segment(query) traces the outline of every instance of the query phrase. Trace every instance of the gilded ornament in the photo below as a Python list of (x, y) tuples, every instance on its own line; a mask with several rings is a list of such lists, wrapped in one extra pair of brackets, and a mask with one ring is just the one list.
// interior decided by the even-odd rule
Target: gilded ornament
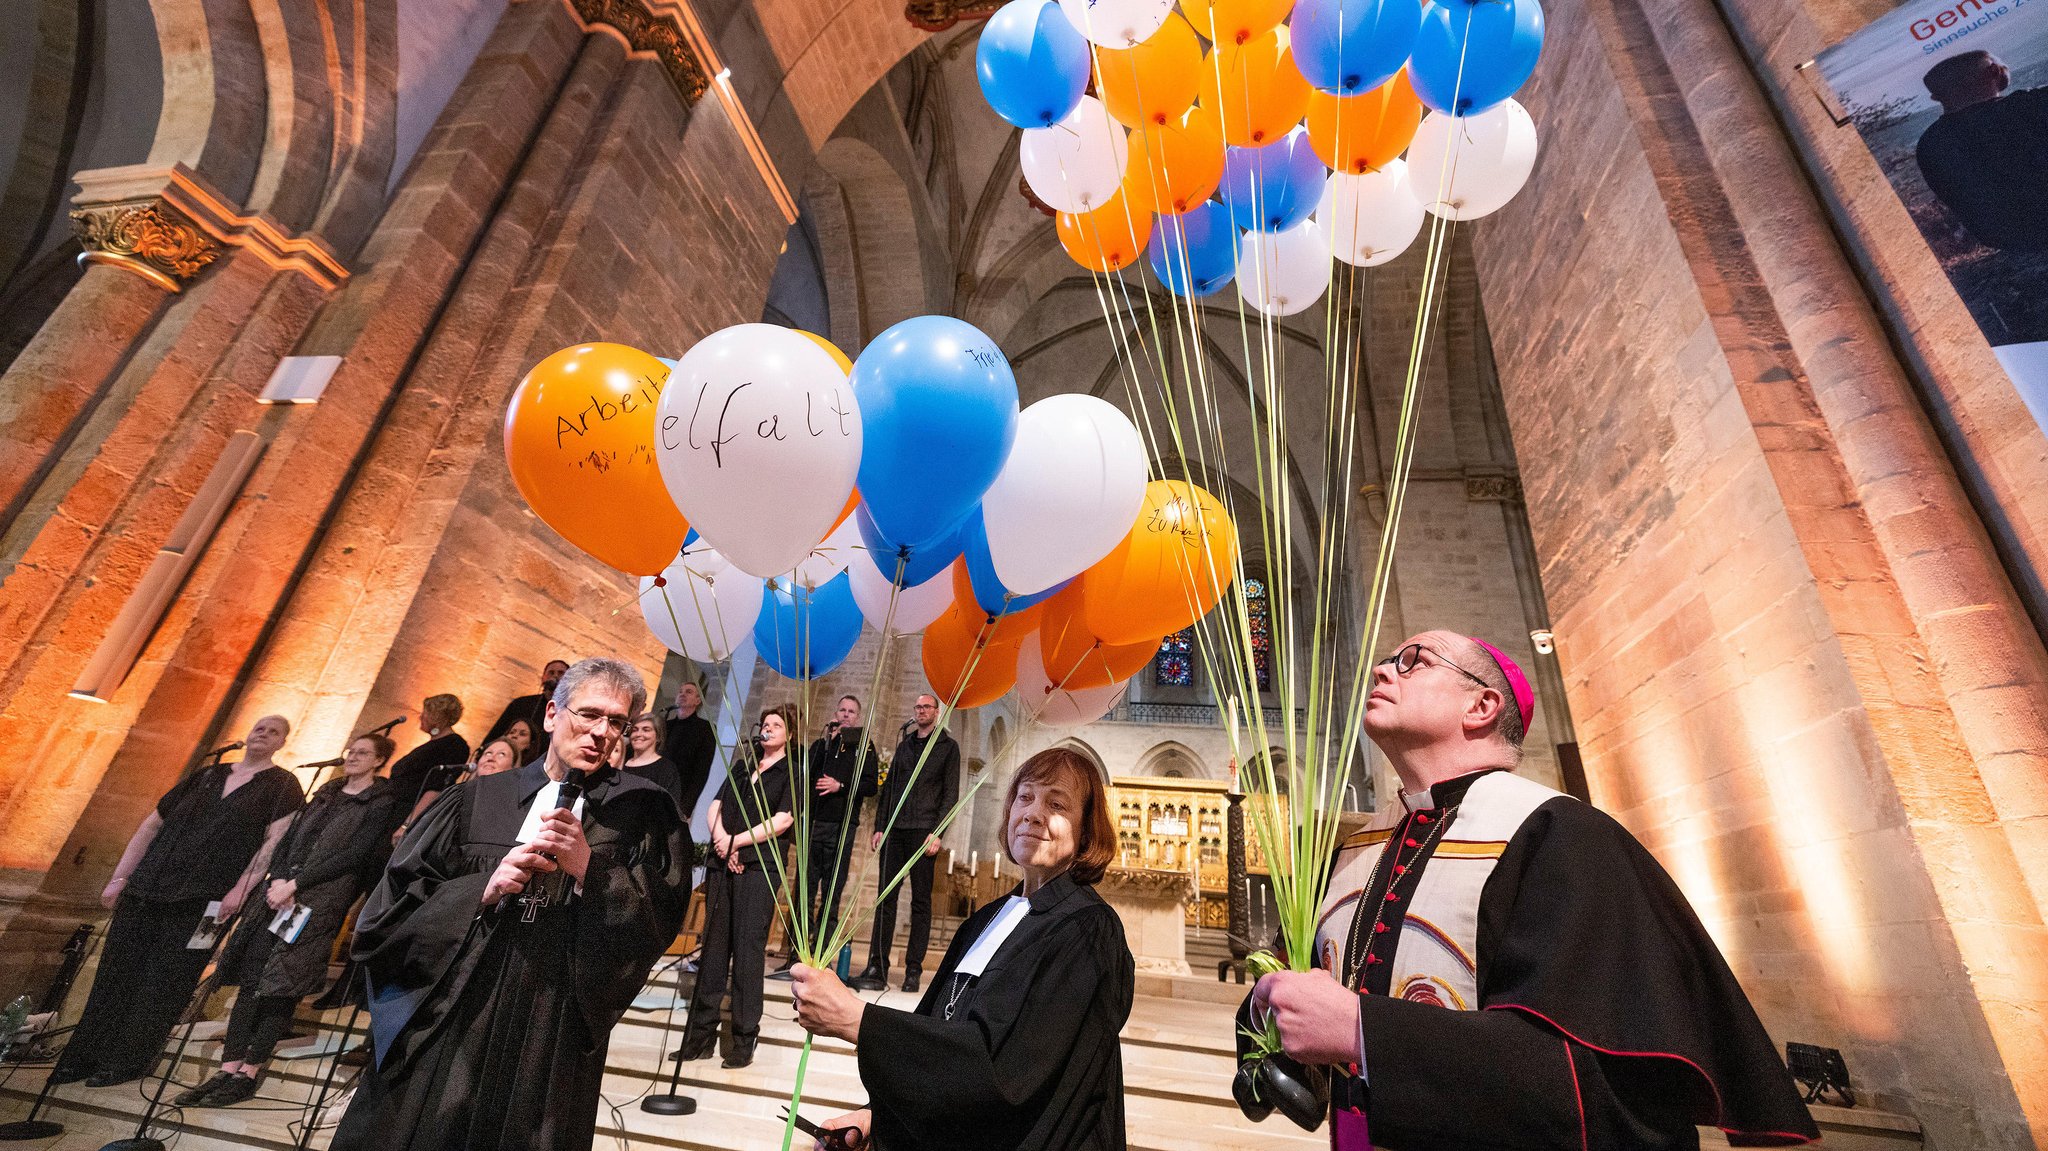
[(221, 254), (221, 246), (180, 213), (159, 201), (154, 201), (87, 207), (71, 212), (74, 231), (85, 250), (80, 257), (81, 262), (110, 264), (132, 271), (174, 293)]

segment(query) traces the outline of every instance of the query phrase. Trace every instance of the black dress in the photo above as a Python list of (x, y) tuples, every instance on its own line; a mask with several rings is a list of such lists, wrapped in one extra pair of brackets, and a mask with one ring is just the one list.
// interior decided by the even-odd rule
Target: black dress
[(258, 772), (229, 794), (221, 795), (232, 765), (214, 764), (190, 775), (163, 796), (155, 810), (164, 823), (116, 902), (95, 981), (82, 1016), (57, 1064), (56, 1074), (95, 1073), (119, 1081), (147, 1074), (196, 987), (211, 952), (185, 946), (210, 903), (229, 892), (260, 848), (269, 825), (297, 810), (304, 796), (293, 774), (276, 766)]
[(467, 763), (470, 757), (470, 745), (460, 734), (450, 731), (426, 741), (394, 762), (388, 772), (389, 780), (395, 787), (395, 808), (387, 835), (409, 815), (423, 793), (434, 768)]
[(678, 804), (679, 813), (687, 823), (691, 813), (683, 807), (683, 782), (677, 765), (664, 756), (657, 756), (653, 761), (639, 765), (627, 764), (624, 771), (644, 777), (671, 794)]
[[(705, 920), (697, 979), (693, 990), (685, 1045), (717, 1032), (721, 1002), (730, 988), (734, 1037), (749, 1042), (758, 1034), (765, 983), (765, 949), (776, 898), (788, 832), (760, 844), (738, 849), (744, 869), (736, 874), (715, 854), (707, 863), (705, 881)], [(722, 829), (733, 836), (792, 811), (791, 774), (786, 755), (746, 781), (729, 775), (717, 795)]]
[(469, 781), (442, 794), (409, 832), (358, 920), (354, 954), (368, 973), (376, 1066), (367, 1072), (331, 1146), (336, 1151), (552, 1148), (591, 1146), (609, 1036), (680, 925), (689, 895), (690, 842), (670, 796), (646, 780), (608, 768), (589, 773), (584, 825), (592, 854), (580, 893), (541, 906), (516, 895), (487, 910), (480, 903), (490, 876), (518, 839), (527, 809), (549, 780), (542, 764)]
[(914, 1014), (871, 1004), (863, 1013), (857, 1056), (862, 1081), (870, 1093), (873, 1142), (878, 1151), (1104, 1151), (1126, 1147), (1119, 1034), (1132, 1008), (1134, 965), (1118, 916), (1099, 894), (1062, 873), (1029, 897), (1030, 909), (978, 977), (954, 974), (963, 956), (1008, 900), (992, 901), (963, 924)]

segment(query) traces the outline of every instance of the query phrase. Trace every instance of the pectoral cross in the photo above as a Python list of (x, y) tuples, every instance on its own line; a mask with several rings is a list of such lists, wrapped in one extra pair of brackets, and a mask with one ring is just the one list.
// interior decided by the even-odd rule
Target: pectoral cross
[(518, 901), (523, 907), (521, 922), (530, 923), (535, 921), (539, 909), (548, 905), (549, 899), (546, 884), (537, 877), (529, 882), (527, 891), (520, 896)]

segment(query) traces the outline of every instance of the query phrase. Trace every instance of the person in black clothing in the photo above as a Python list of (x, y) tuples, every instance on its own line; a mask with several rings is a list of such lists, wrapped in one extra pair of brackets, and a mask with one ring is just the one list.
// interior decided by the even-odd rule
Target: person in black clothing
[[(377, 775), (396, 747), (390, 737), (374, 733), (353, 739), (343, 761), (343, 776), (318, 788), (276, 849), (264, 902), (243, 916), (220, 961), (226, 981), (241, 988), (228, 1021), (217, 1074), (173, 1100), (179, 1106), (229, 1107), (253, 1097), (278, 1043), (287, 1035), (299, 999), (321, 990), (335, 940), (372, 867), (381, 865), (389, 853), (378, 837), (401, 802), (397, 786)], [(294, 934), (269, 929), (275, 914), (302, 907), (307, 915)]]
[(759, 765), (750, 772), (744, 764), (729, 774), (709, 810), (712, 857), (705, 870), (706, 911), (699, 967), (682, 1047), (673, 1057), (688, 1060), (709, 1057), (718, 1038), (720, 1008), (730, 985), (732, 1027), (721, 1064), (730, 1069), (751, 1064), (762, 1011), (766, 944), (788, 832), (793, 825), (791, 776), (787, 754), (792, 725), (787, 708), (770, 708), (761, 715)]
[(1924, 131), (1916, 147), (1916, 158), (1927, 185), (1979, 242), (1993, 248), (2034, 252), (2048, 251), (2048, 214), (2038, 201), (2048, 184), (2048, 87), (2008, 93), (2010, 74), (2005, 64), (1988, 51), (1971, 50), (1940, 60), (1924, 74), (1923, 83), (1943, 108), (1943, 115)]
[(677, 690), (675, 707), (666, 723), (662, 745), (664, 755), (677, 766), (682, 781), (678, 800), (684, 820), (690, 821), (705, 787), (717, 752), (717, 738), (711, 723), (700, 715), (703, 694), (694, 682), (685, 682)]
[(398, 803), (392, 819), (392, 828), (415, 819), (437, 791), (429, 788), (429, 777), (435, 768), (464, 764), (470, 759), (470, 745), (464, 737), (452, 730), (463, 714), (463, 706), (459, 698), (451, 694), (428, 696), (421, 705), (420, 726), (429, 738), (390, 766), (389, 776)]
[(650, 712), (636, 717), (626, 733), (623, 769), (646, 778), (655, 783), (677, 800), (680, 814), (682, 782), (678, 768), (661, 752), (660, 726)]
[(880, 759), (861, 725), (861, 701), (851, 694), (839, 699), (833, 721), (827, 725), (825, 736), (811, 744), (805, 777), (811, 780), (814, 793), (809, 804), (809, 841), (805, 898), (810, 904), (819, 936), (830, 936), (849, 871), (856, 830), (860, 821), (862, 801), (876, 793)]
[(233, 764), (213, 764), (191, 774), (165, 794), (132, 837), (101, 897), (112, 913), (97, 976), (81, 1018), (49, 1078), (59, 1084), (83, 1080), (93, 1088), (127, 1083), (148, 1073), (198, 983), (210, 951), (186, 947), (212, 901), (219, 901), (217, 922), (232, 918), (268, 865), (269, 857), (304, 799), (296, 778), (271, 760), (287, 739), (291, 725), (279, 715), (258, 719), (244, 739), (244, 758)]
[[(915, 858), (907, 882), (911, 890), (909, 935), (903, 991), (918, 991), (929, 939), (935, 859), (941, 843), (933, 831), (957, 801), (960, 754), (958, 743), (936, 726), (939, 705), (934, 695), (922, 694), (915, 699), (913, 722), (892, 756), (886, 783), (882, 786), (871, 847), (880, 852), (880, 878), (884, 884)], [(868, 965), (851, 986), (863, 990), (883, 990), (887, 984), (897, 907), (903, 884), (899, 884), (875, 909)]]
[(1005, 849), (1025, 876), (1019, 888), (979, 910), (962, 925), (914, 1013), (864, 1003), (827, 970), (798, 966), (792, 990), (797, 1022), (811, 1033), (854, 1042), (868, 1105), (828, 1121), (826, 1128), (858, 1128), (860, 1145), (902, 1151), (973, 1148), (979, 1151), (1121, 1151), (1126, 1145), (1119, 1035), (1133, 1005), (1134, 963), (1118, 916), (1093, 888), (1115, 856), (1116, 836), (1102, 779), (1091, 763), (1069, 749), (1051, 749), (1027, 759), (1012, 782), (1005, 808)]
[(546, 741), (538, 738), (544, 727), (547, 705), (554, 693), (557, 685), (569, 666), (564, 660), (555, 659), (549, 661), (542, 669), (539, 694), (515, 697), (506, 707), (484, 736), (485, 743), (506, 733), (514, 720), (523, 719), (528, 723), (529, 731), (534, 737), (535, 751), (545, 751)]

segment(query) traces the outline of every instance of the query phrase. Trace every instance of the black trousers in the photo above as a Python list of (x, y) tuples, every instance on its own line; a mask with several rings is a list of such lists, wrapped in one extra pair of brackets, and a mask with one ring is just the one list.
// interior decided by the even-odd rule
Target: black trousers
[(717, 1032), (721, 1004), (729, 989), (734, 1035), (745, 1038), (758, 1034), (765, 983), (765, 949), (776, 902), (769, 875), (753, 866), (735, 875), (714, 856), (708, 861), (705, 880), (706, 916), (695, 989), (690, 1006), (687, 1035), (703, 1035)]
[(277, 1045), (289, 1032), (297, 1003), (294, 997), (257, 995), (252, 985), (243, 987), (230, 1014), (221, 1052), (222, 1062), (243, 1062), (261, 1065), (271, 1059)]
[(148, 1074), (197, 987), (211, 952), (185, 947), (205, 911), (207, 899), (157, 902), (123, 894), (115, 905), (94, 983), (81, 1018), (58, 1062), (61, 1070), (94, 1073), (124, 1080)]
[(932, 833), (929, 828), (897, 828), (891, 830), (882, 843), (878, 884), (886, 884), (915, 856), (915, 861), (904, 884), (899, 885), (876, 909), (871, 940), (869, 966), (886, 974), (889, 968), (898, 901), (905, 886), (910, 889), (910, 924), (905, 966), (908, 971), (922, 973), (929, 944), (935, 857), (924, 853), (925, 843)]
[[(836, 927), (841, 899), (850, 868), (853, 843), (857, 836), (856, 829), (848, 829), (843, 838), (841, 821), (811, 823), (805, 897), (813, 915), (811, 922), (817, 926), (814, 938), (821, 940), (829, 936)], [(826, 956), (822, 959), (829, 965), (833, 957)]]

